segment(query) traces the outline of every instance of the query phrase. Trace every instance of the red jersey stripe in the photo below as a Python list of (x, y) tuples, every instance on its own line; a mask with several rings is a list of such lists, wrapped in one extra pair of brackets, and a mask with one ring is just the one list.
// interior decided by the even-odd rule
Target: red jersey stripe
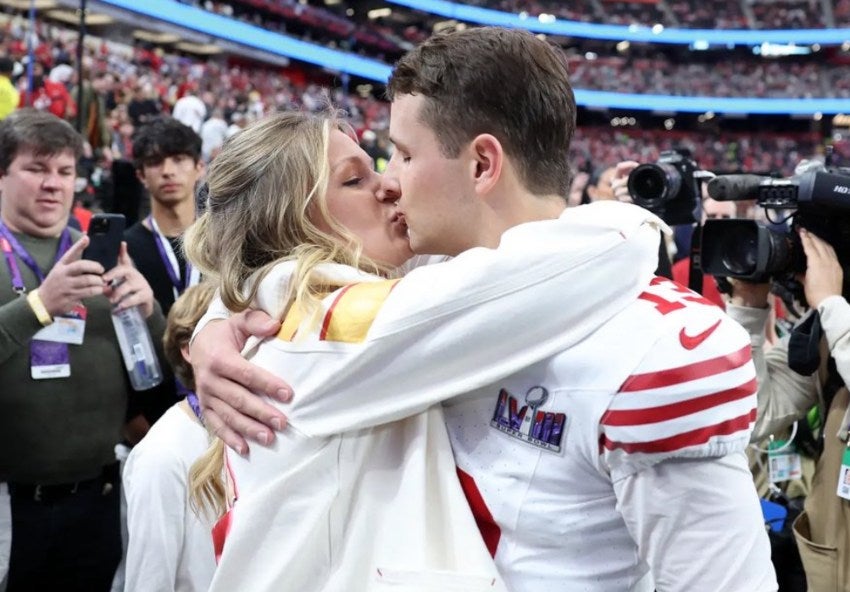
[[(216, 564), (219, 564), (226, 540), (232, 527), (233, 505), (229, 503), (229, 508), (214, 524), (211, 530), (211, 534), (214, 547), (214, 555)], [(224, 462), (228, 477), (233, 489), (233, 498), (234, 504), (238, 495), (238, 491), (234, 474), (226, 454), (225, 453)]]
[(670, 404), (639, 409), (609, 410), (603, 415), (601, 423), (610, 426), (624, 426), (650, 424), (674, 419), (754, 395), (757, 391), (757, 380), (754, 378), (749, 381), (736, 387)]
[(328, 329), (330, 325), (334, 310), (346, 292), (355, 284), (351, 284), (342, 289), (337, 296), (326, 314), (322, 324), (319, 340), (323, 342), (326, 338)]
[(749, 428), (750, 424), (754, 422), (756, 418), (757, 409), (753, 408), (749, 413), (715, 424), (666, 438), (643, 442), (621, 442), (613, 441), (603, 434), (601, 438), (601, 445), (610, 450), (620, 449), (628, 453), (667, 453), (693, 446), (706, 444), (712, 437), (730, 435)]
[(487, 548), (491, 556), (494, 557), (501, 537), (501, 530), (492, 515), (483, 498), (473, 477), (459, 468), (457, 468), (458, 477), (463, 491), (471, 508), (478, 527)]
[(749, 344), (733, 353), (674, 368), (640, 374), (632, 375), (626, 379), (619, 392), (631, 392), (662, 388), (681, 383), (695, 380), (718, 374), (741, 367), (751, 360), (751, 348)]
[(223, 552), (226, 539), (230, 532), (232, 525), (232, 514), (233, 510), (231, 507), (220, 519), (216, 521), (211, 530), (211, 534), (214, 547), (214, 557), (217, 566), (219, 564)]

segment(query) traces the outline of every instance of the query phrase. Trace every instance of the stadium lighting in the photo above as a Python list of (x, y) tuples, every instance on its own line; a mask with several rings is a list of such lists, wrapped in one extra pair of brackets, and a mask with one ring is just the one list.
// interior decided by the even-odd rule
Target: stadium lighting
[(371, 20), (390, 16), (392, 13), (392, 9), (387, 7), (369, 10), (367, 13), (367, 17)]
[[(343, 73), (382, 83), (388, 80), (392, 67), (382, 62), (269, 31), (243, 22), (171, 0), (101, 0), (102, 3), (122, 9), (134, 14), (158, 20), (270, 54), (298, 60), (324, 68), (330, 71)], [(575, 95), (577, 104), (586, 108), (603, 111), (609, 109), (660, 111), (674, 113), (705, 113), (709, 111), (722, 114), (736, 113), (747, 114), (833, 114), (850, 112), (850, 99), (828, 98), (759, 98), (692, 96), (674, 96), (651, 94), (634, 94), (576, 88)]]
[(639, 25), (624, 26), (589, 23), (559, 19), (545, 23), (536, 18), (529, 18), (527, 13), (516, 14), (442, 0), (387, 0), (388, 3), (406, 7), (445, 17), (483, 25), (490, 25), (526, 29), (536, 33), (584, 38), (689, 45), (700, 39), (704, 39), (713, 45), (731, 44), (745, 46), (751, 46), (766, 42), (783, 44), (794, 43), (805, 45), (816, 43), (823, 45), (838, 45), (850, 39), (850, 29), (789, 29), (785, 30), (705, 29), (688, 29), (666, 28), (656, 34), (651, 26)]

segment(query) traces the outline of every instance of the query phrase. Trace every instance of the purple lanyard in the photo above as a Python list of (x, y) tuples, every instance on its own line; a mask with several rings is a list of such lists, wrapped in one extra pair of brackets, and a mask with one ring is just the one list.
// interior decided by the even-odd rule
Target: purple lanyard
[(191, 265), (186, 261), (185, 273), (185, 277), (181, 282), (179, 264), (169, 241), (167, 251), (165, 243), (169, 240), (161, 234), (155, 221), (150, 214), (147, 218), (148, 225), (153, 235), (160, 256), (175, 291), (175, 299), (187, 289), (191, 282)]
[(202, 413), (197, 395), (196, 393), (190, 390), (177, 379), (175, 379), (177, 394), (185, 397), (188, 404), (202, 425), (204, 424), (202, 417)]
[[(43, 273), (34, 259), (19, 242), (4, 223), (0, 220), (0, 244), (9, 270), (14, 291), (20, 295), (25, 293), (26, 289), (15, 255), (31, 269), (38, 279), (40, 285), (45, 278)], [(63, 229), (54, 263), (60, 259), (71, 246), (71, 237), (70, 232), (67, 227)]]

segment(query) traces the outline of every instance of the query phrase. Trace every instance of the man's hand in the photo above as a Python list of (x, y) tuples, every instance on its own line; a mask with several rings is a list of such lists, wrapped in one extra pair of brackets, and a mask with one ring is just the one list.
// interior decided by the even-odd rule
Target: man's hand
[(817, 308), (822, 301), (828, 297), (842, 294), (843, 276), (843, 271), (832, 246), (815, 235), (804, 229), (800, 229), (800, 236), (807, 260), (807, 270), (803, 281), (806, 299), (812, 308)]
[(769, 304), (768, 300), (771, 284), (768, 282), (758, 283), (732, 278), (727, 278), (732, 287), (731, 304), (737, 306), (755, 308), (767, 308)]
[(116, 311), (127, 309), (136, 306), (140, 306), (144, 318), (149, 318), (154, 309), (154, 297), (152, 289), (146, 279), (135, 267), (127, 251), (127, 244), (123, 241), (120, 247), (117, 265), (103, 276), (106, 286), (105, 292)]
[(51, 316), (56, 316), (64, 314), (70, 311), (76, 306), (80, 305), (83, 299), (103, 294), (105, 286), (102, 276), (104, 271), (102, 266), (97, 262), (81, 259), (82, 253), (89, 243), (89, 238), (84, 236), (75, 243), (69, 249), (54, 265), (38, 289), (38, 294), (46, 309)]
[(288, 402), (292, 396), (292, 388), (278, 377), (250, 363), (241, 356), (240, 352), (250, 336), (266, 337), (276, 334), (281, 324), (261, 311), (245, 311), (226, 320), (210, 322), (194, 339), (190, 347), (190, 354), (195, 376), (196, 390), (203, 412), (204, 420), (208, 428), (239, 454), (245, 455), (249, 449), (245, 436), (267, 446), (274, 440), (274, 430), (284, 429), (287, 417), (274, 407), (262, 401), (254, 392), (264, 394), (282, 402)]
[(614, 178), (612, 180), (612, 189), (617, 200), (626, 203), (632, 203), (633, 200), (628, 190), (627, 184), (630, 173), (639, 166), (639, 163), (634, 161), (624, 161), (617, 164)]

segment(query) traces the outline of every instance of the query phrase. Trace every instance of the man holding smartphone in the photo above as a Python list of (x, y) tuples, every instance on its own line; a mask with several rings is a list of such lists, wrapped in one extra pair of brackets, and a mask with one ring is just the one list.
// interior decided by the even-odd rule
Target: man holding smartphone
[(165, 322), (145, 278), (135, 269), (123, 245), (115, 267), (106, 271), (101, 264), (81, 257), (90, 240), (66, 226), (73, 201), (76, 163), (82, 151), (82, 139), (69, 124), (48, 113), (23, 108), (0, 122), (0, 241), (4, 262), (0, 265), (0, 380), (4, 386), (0, 398), (0, 481), (9, 491), (11, 503), (11, 544), (7, 590), (109, 590), (121, 552), (119, 517), (120, 486), (113, 446), (120, 440), (130, 388), (111, 321), (112, 307), (141, 306), (155, 339), (161, 337)]

